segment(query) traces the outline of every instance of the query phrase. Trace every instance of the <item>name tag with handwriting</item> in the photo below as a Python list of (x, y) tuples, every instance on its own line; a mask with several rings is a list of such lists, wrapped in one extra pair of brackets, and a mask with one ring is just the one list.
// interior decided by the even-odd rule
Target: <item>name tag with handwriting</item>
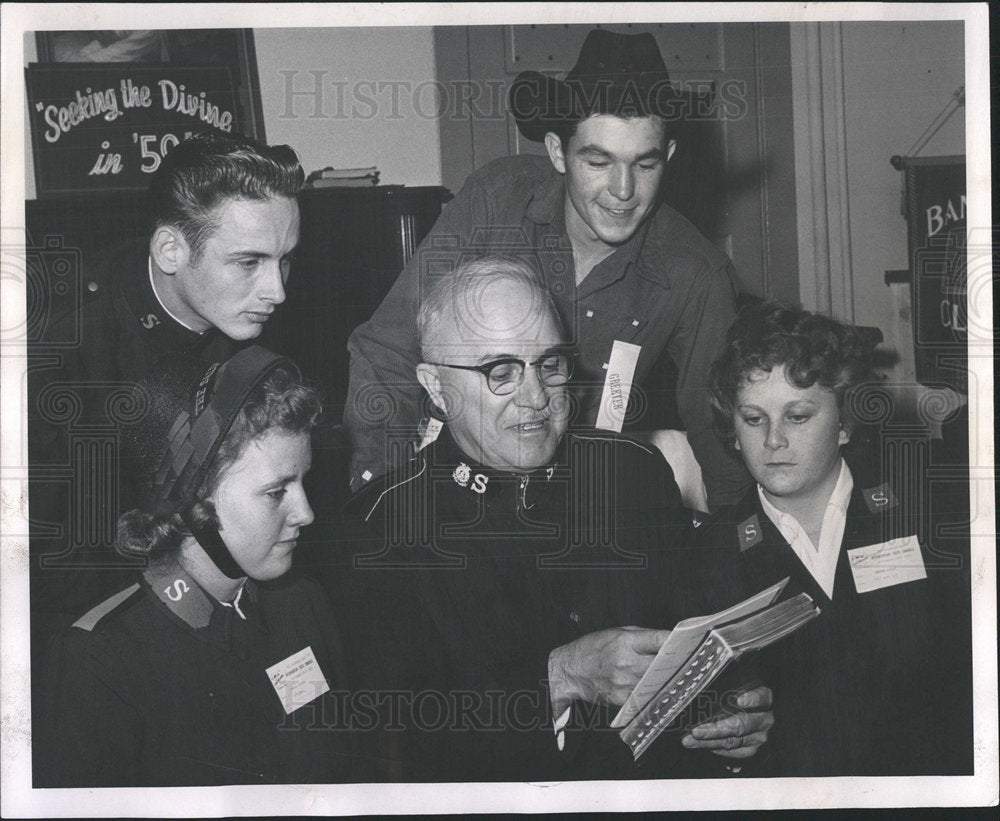
[(847, 552), (856, 587), (858, 593), (865, 593), (891, 586), (926, 578), (926, 572), (917, 537), (914, 535), (854, 549)]
[(329, 685), (319, 666), (311, 647), (308, 646), (302, 650), (277, 663), (266, 669), (267, 674), (281, 702), (286, 714), (290, 714), (299, 708), (312, 701), (330, 690)]

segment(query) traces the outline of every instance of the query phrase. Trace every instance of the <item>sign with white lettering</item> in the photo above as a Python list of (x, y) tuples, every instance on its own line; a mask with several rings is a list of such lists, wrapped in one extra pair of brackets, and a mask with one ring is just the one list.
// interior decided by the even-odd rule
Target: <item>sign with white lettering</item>
[(193, 66), (114, 63), (90, 64), (29, 65), (25, 70), (37, 189), (39, 195), (97, 190), (147, 189), (149, 179), (171, 147), (192, 134), (213, 128), (226, 133), (242, 133), (233, 75), (228, 66)]
[(916, 374), (918, 381), (924, 384), (945, 384), (962, 393), (967, 392), (966, 358), (967, 354), (966, 167), (964, 155), (921, 158), (902, 158), (905, 186), (905, 214), (908, 225), (908, 240), (911, 276)]

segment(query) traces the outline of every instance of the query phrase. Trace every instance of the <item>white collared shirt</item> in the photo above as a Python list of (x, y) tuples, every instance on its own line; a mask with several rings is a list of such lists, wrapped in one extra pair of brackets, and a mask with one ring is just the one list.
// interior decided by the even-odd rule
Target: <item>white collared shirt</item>
[(245, 588), (246, 579), (239, 587), (232, 602), (218, 601), (222, 606), (229, 607), (235, 610), (235, 611), (241, 620), (246, 620), (246, 616), (241, 610), (239, 605), (242, 594)]
[(818, 548), (796, 518), (777, 509), (767, 498), (761, 486), (756, 485), (763, 510), (789, 544), (803, 564), (828, 597), (832, 600), (837, 564), (846, 523), (847, 511), (853, 487), (853, 477), (845, 461), (841, 458), (841, 468), (837, 483), (828, 501), (821, 527)]

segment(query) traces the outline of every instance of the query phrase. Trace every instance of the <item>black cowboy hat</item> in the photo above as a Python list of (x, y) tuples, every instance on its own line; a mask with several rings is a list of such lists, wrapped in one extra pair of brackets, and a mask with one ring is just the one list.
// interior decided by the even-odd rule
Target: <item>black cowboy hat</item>
[(649, 33), (621, 34), (602, 29), (589, 31), (582, 47), (576, 64), (561, 81), (534, 71), (521, 72), (512, 84), (509, 96), (509, 107), (523, 136), (531, 141), (543, 141), (547, 132), (579, 121), (592, 114), (610, 114), (620, 116), (661, 116), (669, 126), (708, 112), (712, 95), (701, 95), (680, 91), (672, 84), (654, 36)]

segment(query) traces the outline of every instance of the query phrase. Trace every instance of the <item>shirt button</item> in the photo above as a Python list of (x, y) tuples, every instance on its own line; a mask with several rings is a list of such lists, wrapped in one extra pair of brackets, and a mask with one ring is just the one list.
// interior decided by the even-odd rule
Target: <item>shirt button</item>
[(100, 287), (96, 281), (90, 281), (87, 285), (87, 289), (92, 293), (96, 293)]

